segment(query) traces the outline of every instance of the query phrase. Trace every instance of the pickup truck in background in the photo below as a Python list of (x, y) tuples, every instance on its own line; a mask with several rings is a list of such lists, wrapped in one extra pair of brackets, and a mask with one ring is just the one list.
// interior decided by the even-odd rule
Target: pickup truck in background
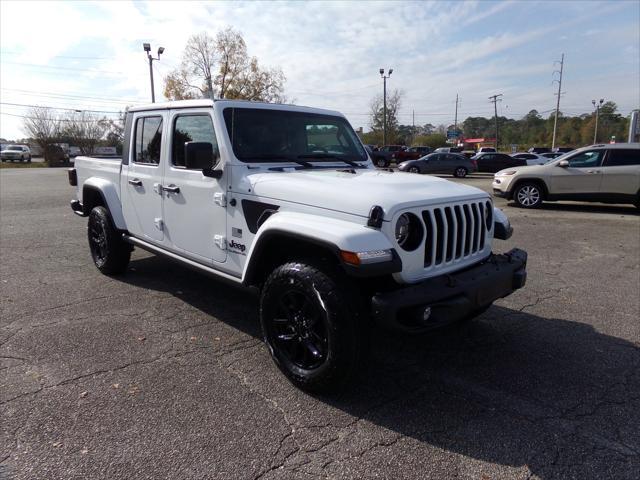
[(494, 301), (525, 285), (527, 254), (518, 248), (501, 255), (492, 252), (494, 238), (508, 239), (512, 230), (504, 214), (493, 206), (488, 194), (478, 189), (438, 178), (375, 169), (362, 144), (344, 116), (337, 112), (296, 106), (225, 100), (189, 100), (129, 108), (127, 115), (122, 159), (106, 159), (78, 156), (68, 178), (76, 192), (70, 206), (77, 215), (88, 218), (88, 244), (95, 266), (107, 276), (125, 273), (134, 247), (150, 251), (222, 280), (255, 289), (260, 293), (259, 317), (265, 341), (276, 365), (298, 387), (312, 391), (330, 391), (350, 383), (366, 359), (367, 333), (373, 322), (409, 333), (419, 333), (453, 322), (470, 319), (487, 309)]

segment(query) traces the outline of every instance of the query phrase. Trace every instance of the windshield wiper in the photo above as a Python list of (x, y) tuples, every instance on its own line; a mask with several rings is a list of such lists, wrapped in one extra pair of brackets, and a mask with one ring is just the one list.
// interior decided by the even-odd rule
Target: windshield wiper
[(261, 160), (278, 161), (278, 160), (296, 163), (306, 168), (313, 168), (312, 164), (308, 162), (294, 158), (283, 155), (273, 154), (263, 154), (259, 155), (251, 156), (250, 160)]
[(364, 168), (363, 165), (351, 160), (346, 159), (336, 155), (328, 154), (304, 154), (302, 155), (298, 155), (297, 159), (309, 159), (316, 160), (333, 159), (341, 161), (351, 166), (359, 168)]

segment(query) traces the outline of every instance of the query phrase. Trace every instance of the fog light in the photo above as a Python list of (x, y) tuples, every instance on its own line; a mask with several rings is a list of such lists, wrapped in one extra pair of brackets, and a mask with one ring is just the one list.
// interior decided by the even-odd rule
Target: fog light
[(426, 307), (423, 312), (423, 321), (428, 321), (430, 317), (432, 312), (431, 307)]

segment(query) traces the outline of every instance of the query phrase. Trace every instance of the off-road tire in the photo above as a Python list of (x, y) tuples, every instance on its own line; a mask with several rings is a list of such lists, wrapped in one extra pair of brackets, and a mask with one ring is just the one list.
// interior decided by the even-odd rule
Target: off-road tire
[(513, 193), (513, 199), (518, 206), (522, 208), (539, 208), (543, 202), (543, 190), (537, 183), (525, 182), (517, 185)]
[(89, 216), (87, 233), (90, 250), (95, 266), (103, 273), (109, 275), (113, 275), (121, 273), (125, 271), (130, 259), (131, 251), (131, 246), (123, 241), (121, 235), (114, 227), (107, 209), (102, 206), (97, 206), (92, 209)]
[[(328, 393), (342, 389), (353, 381), (362, 368), (369, 343), (368, 326), (365, 322), (360, 298), (341, 272), (325, 267), (319, 268), (307, 262), (290, 262), (277, 267), (268, 277), (261, 292), (260, 307), (260, 321), (265, 342), (276, 365), (293, 384), (301, 389), (316, 393)], [(296, 357), (306, 358), (307, 362)]]

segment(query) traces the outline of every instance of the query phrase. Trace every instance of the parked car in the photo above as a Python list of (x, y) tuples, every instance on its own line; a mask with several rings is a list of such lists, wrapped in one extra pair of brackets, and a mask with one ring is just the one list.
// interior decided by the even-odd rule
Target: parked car
[(482, 147), (478, 149), (477, 153), (495, 153), (497, 152), (495, 148), (493, 147)]
[(540, 156), (546, 158), (547, 160), (548, 161), (552, 159), (554, 159), (560, 156), (564, 155), (564, 153), (562, 152), (548, 152), (540, 154)]
[(10, 161), (31, 162), (31, 152), (29, 146), (23, 145), (9, 145), (0, 152), (0, 157), (2, 162)]
[(500, 153), (480, 153), (473, 157), (472, 157), (477, 163), (477, 172), (495, 173), (503, 169), (512, 167), (525, 166), (527, 165), (526, 160), (522, 159), (516, 159), (506, 154)]
[(470, 159), (463, 155), (455, 153), (433, 153), (417, 159), (404, 162), (399, 165), (398, 169), (405, 172), (425, 174), (439, 173), (444, 174), (451, 174), (455, 177), (461, 178), (466, 177), (468, 173), (477, 171), (477, 165), (475, 160)]
[(434, 153), (458, 153), (462, 152), (462, 147), (441, 147), (434, 150)]
[(375, 165), (381, 168), (385, 168), (389, 166), (395, 159), (397, 153), (405, 149), (407, 147), (400, 145), (387, 145), (380, 148), (376, 151), (372, 152), (372, 159)]
[(530, 149), (529, 147), (528, 153), (535, 153), (537, 154), (542, 153), (551, 152), (551, 149), (548, 147), (531, 147)]
[(549, 159), (542, 156), (542, 154), (528, 153), (518, 153), (510, 155), (512, 158), (525, 160), (527, 165), (541, 165), (547, 162)]
[(557, 147), (553, 149), (553, 152), (563, 153), (567, 153), (572, 151), (575, 149), (571, 147)]
[(582, 148), (551, 161), (545, 165), (523, 168), (510, 168), (499, 172), (494, 176), (493, 187), (494, 195), (514, 200), (517, 205), (526, 208), (537, 208), (545, 201), (574, 200), (613, 203), (633, 203), (640, 209), (640, 143), (628, 143), (626, 144), (601, 144)]
[(430, 147), (426, 146), (415, 146), (413, 147), (409, 147), (403, 150), (399, 151), (395, 153), (395, 160), (397, 164), (399, 164), (407, 160), (414, 160), (422, 157), (432, 152), (434, 150)]
[[(128, 266), (133, 248), (145, 249), (239, 287), (252, 287), (260, 297), (259, 319), (266, 344), (277, 368), (295, 385), (308, 391), (325, 392), (347, 386), (365, 365), (369, 329), (376, 323), (414, 334), (479, 315), (495, 302), (525, 285), (527, 253), (515, 248), (504, 254), (494, 254), (495, 238), (508, 239), (513, 231), (503, 211), (494, 207), (488, 195), (480, 189), (438, 178), (374, 170), (347, 118), (336, 112), (305, 107), (230, 100), (188, 100), (128, 108), (126, 117), (122, 160), (79, 156), (68, 173), (75, 197), (70, 206), (77, 215), (88, 218), (88, 247), (97, 270), (108, 275), (135, 275)], [(311, 143), (307, 132), (332, 125), (322, 137), (323, 144)], [(341, 144), (342, 152), (328, 153), (330, 145)], [(174, 276), (167, 270), (166, 282)]]

